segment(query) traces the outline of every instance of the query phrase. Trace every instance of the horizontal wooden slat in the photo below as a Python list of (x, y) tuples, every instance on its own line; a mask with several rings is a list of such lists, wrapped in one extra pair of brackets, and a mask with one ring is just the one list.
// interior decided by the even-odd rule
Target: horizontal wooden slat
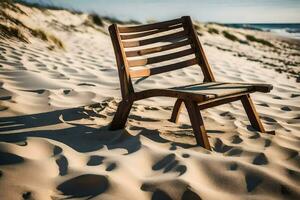
[(178, 19), (177, 19), (161, 22), (149, 24), (136, 26), (126, 27), (119, 27), (118, 25), (118, 29), (120, 33), (128, 33), (139, 32), (151, 30), (156, 29), (164, 28), (164, 27), (173, 25), (178, 24), (182, 22), (182, 19), (180, 18)]
[(128, 61), (128, 65), (131, 67), (141, 66), (149, 64), (152, 64), (165, 61), (182, 57), (193, 54), (194, 52), (194, 50), (190, 48), (188, 49), (187, 49), (180, 51), (164, 55), (147, 58), (143, 59), (135, 60), (130, 60)]
[(155, 34), (164, 32), (180, 28), (183, 28), (182, 24), (178, 24), (176, 25), (167, 27), (159, 29), (157, 29), (145, 32), (133, 34), (125, 35), (121, 35), (121, 38), (122, 40), (131, 39), (139, 38)]
[(132, 78), (136, 78), (148, 76), (157, 74), (166, 72), (183, 68), (193, 65), (197, 64), (197, 60), (194, 58), (189, 60), (188, 60), (172, 64), (159, 67), (152, 68), (148, 69), (144, 69), (140, 70), (130, 71), (130, 75)]
[(144, 90), (139, 92), (135, 92), (135, 93), (132, 98), (135, 101), (141, 100), (146, 98), (162, 96), (167, 97), (173, 97), (177, 99), (188, 100), (190, 100), (198, 102), (202, 102), (205, 96), (200, 94), (188, 93), (166, 89), (150, 89), (148, 90)]
[(135, 47), (142, 46), (158, 42), (169, 42), (178, 39), (184, 39), (185, 36), (187, 36), (187, 31), (183, 30), (185, 31), (182, 31), (166, 35), (152, 38), (148, 39), (133, 41), (123, 41), (122, 43), (124, 48)]
[(125, 52), (127, 57), (132, 57), (146, 55), (155, 53), (169, 50), (185, 46), (190, 44), (192, 42), (188, 39), (186, 40), (175, 43), (170, 44), (156, 47), (148, 48), (140, 50), (136, 50), (130, 51)]

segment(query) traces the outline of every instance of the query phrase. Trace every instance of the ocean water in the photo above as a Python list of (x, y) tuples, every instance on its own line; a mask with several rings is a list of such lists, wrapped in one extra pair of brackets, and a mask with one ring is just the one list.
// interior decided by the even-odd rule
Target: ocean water
[(231, 27), (240, 28), (246, 28), (250, 29), (268, 31), (273, 32), (282, 36), (288, 37), (300, 40), (300, 23), (292, 23), (294, 24), (285, 23), (281, 24), (277, 23), (271, 24), (273, 23), (266, 23), (268, 24), (260, 23), (249, 23), (245, 24), (225, 24)]

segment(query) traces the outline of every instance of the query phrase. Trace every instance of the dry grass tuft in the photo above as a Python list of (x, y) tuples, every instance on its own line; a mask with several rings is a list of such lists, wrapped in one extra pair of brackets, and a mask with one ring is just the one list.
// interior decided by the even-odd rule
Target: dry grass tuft
[(0, 25), (0, 36), (4, 37), (5, 38), (14, 38), (19, 39), (19, 40), (27, 43), (29, 42), (27, 38), (23, 35), (22, 31), (18, 28), (8, 26), (1, 24)]
[(219, 31), (217, 29), (213, 28), (209, 28), (208, 31), (210, 34), (219, 34)]
[(47, 41), (51, 42), (59, 48), (61, 49), (65, 49), (63, 42), (58, 38), (55, 36), (51, 34), (46, 33), (44, 30), (38, 29), (32, 29), (31, 32), (32, 35), (45, 41)]
[(14, 12), (26, 15), (28, 14), (26, 13), (17, 6), (14, 4), (13, 0), (1, 0), (0, 3), (1, 10), (2, 9), (8, 9), (14, 11)]
[(60, 39), (53, 35), (50, 35), (48, 36), (50, 41), (52, 41), (55, 45), (61, 49), (65, 49), (65, 47), (63, 43)]
[(118, 24), (141, 24), (139, 21), (133, 20), (132, 19), (127, 21), (122, 21), (114, 17), (104, 16), (103, 15), (102, 19), (106, 20), (113, 24), (113, 23)]
[(232, 41), (238, 41), (239, 40), (236, 36), (232, 34), (227, 31), (223, 31), (222, 34), (223, 32), (224, 37)]
[(246, 39), (252, 42), (255, 42), (265, 45), (265, 46), (274, 47), (274, 45), (268, 41), (260, 38), (256, 38), (255, 36), (251, 35), (246, 35), (246, 37), (245, 35)]
[(103, 26), (103, 22), (100, 16), (94, 13), (93, 13), (89, 15), (89, 17), (93, 23), (99, 26)]
[(246, 42), (248, 41), (242, 40), (238, 38), (234, 35), (230, 33), (227, 31), (222, 31), (222, 32), (224, 36), (224, 37), (232, 41), (236, 41), (242, 44), (244, 44), (248, 45), (250, 43)]
[(31, 32), (31, 34), (35, 37), (36, 37), (45, 41), (48, 41), (48, 36), (47, 35), (43, 30), (39, 29), (33, 29), (29, 31)]

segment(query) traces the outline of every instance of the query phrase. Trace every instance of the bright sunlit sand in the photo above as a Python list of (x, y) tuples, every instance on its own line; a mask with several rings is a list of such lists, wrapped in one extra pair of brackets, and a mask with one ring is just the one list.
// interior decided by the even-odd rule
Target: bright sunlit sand
[[(113, 49), (107, 28), (115, 19), (64, 10), (56, 10), (35, 8), (19, 4), (11, 4), (0, 2), (0, 200), (28, 199), (43, 200), (66, 199), (128, 199), (148, 200), (173, 199), (177, 200), (222, 199), (300, 199), (300, 51), (300, 40), (285, 37), (269, 32), (224, 26), (220, 24), (196, 22), (195, 26), (216, 79), (223, 82), (269, 83), (273, 85), (273, 90), (269, 93), (258, 93), (251, 94), (266, 131), (275, 131), (275, 135), (261, 133), (253, 129), (240, 102), (230, 103), (202, 111), (212, 151), (197, 146), (195, 140), (186, 110), (180, 115), (179, 124), (168, 122), (175, 100), (170, 98), (153, 98), (137, 102), (133, 105), (126, 128), (122, 130), (110, 131), (109, 126), (121, 97), (118, 73)], [(202, 82), (203, 78), (199, 67), (195, 66), (134, 81), (134, 87), (138, 90), (153, 88), (165, 88)], [(125, 23), (134, 25), (134, 21)]]

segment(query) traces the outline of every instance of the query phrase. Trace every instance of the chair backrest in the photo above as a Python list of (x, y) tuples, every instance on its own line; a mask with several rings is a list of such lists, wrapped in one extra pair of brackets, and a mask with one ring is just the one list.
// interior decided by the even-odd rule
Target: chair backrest
[[(109, 27), (109, 30), (115, 53), (119, 75), (122, 94), (123, 99), (130, 94), (135, 92), (132, 83), (132, 78), (145, 77), (182, 68), (194, 65), (198, 65), (201, 67), (204, 77), (204, 82), (210, 82), (215, 80), (197, 35), (190, 17), (188, 16), (184, 16), (173, 20), (150, 24), (126, 27), (113, 24)], [(166, 61), (171, 61), (174, 60), (175, 62), (168, 64), (162, 64)], [(145, 69), (139, 69), (141, 65)]]

